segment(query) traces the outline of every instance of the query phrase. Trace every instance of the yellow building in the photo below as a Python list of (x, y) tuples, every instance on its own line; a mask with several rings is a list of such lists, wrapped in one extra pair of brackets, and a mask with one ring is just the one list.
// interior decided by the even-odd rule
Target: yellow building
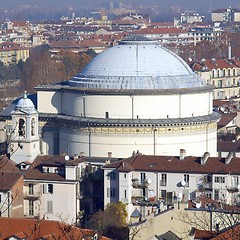
[(0, 44), (0, 61), (3, 62), (4, 65), (9, 65), (16, 64), (20, 61), (18, 60), (26, 61), (29, 57), (29, 49), (24, 47), (22, 47), (17, 44), (13, 42), (4, 42)]

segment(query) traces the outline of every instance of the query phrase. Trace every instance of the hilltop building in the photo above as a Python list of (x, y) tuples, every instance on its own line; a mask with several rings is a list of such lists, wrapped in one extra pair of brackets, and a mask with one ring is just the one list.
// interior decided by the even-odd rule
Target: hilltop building
[(239, 22), (240, 20), (240, 11), (239, 9), (235, 9), (230, 6), (228, 8), (224, 9), (218, 9), (212, 12), (212, 21), (215, 22)]

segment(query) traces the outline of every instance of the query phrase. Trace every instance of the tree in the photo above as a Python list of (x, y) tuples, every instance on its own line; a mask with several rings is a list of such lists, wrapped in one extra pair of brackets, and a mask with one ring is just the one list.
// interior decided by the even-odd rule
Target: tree
[(51, 58), (47, 47), (43, 46), (40, 46), (35, 48), (31, 51), (30, 56), (26, 62), (23, 67), (22, 75), (23, 79), (23, 83), (24, 89), (30, 92), (32, 92), (35, 86), (39, 85), (52, 83), (61, 81), (64, 79), (64, 75), (62, 69), (62, 65), (58, 62)]
[(92, 215), (90, 218), (89, 224), (90, 228), (97, 230), (101, 234), (116, 240), (121, 240), (128, 239), (129, 232), (128, 231), (126, 220), (127, 216), (127, 212), (125, 204), (121, 202), (116, 202), (118, 203), (109, 203), (106, 207), (105, 211), (101, 211), (101, 210)]
[[(201, 202), (208, 202), (203, 206), (198, 205), (198, 208), (189, 208), (184, 213), (179, 215), (178, 218), (179, 220), (187, 225), (193, 227), (191, 228), (201, 230), (209, 232), (209, 238), (205, 239), (212, 239), (221, 240), (226, 239), (226, 235), (220, 234), (226, 231), (228, 232), (228, 239), (240, 239), (240, 230), (239, 226), (240, 220), (240, 208), (236, 205), (238, 201), (235, 201), (232, 205), (226, 204), (225, 199), (220, 199), (217, 201), (210, 199), (206, 198)], [(185, 233), (187, 236), (190, 232), (186, 229)]]

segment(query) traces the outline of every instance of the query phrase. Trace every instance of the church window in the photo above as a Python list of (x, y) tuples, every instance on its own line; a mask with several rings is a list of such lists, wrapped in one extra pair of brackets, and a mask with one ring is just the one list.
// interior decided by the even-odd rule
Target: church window
[(34, 117), (31, 121), (31, 136), (35, 136), (35, 120)]
[(19, 136), (25, 136), (25, 123), (24, 119), (21, 118), (19, 121), (19, 131), (18, 129)]

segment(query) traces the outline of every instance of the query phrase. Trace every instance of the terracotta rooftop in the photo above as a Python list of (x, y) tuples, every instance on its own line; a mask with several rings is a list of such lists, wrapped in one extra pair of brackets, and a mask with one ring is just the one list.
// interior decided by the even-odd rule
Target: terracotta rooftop
[(195, 71), (201, 71), (217, 69), (224, 69), (233, 68), (237, 68), (240, 66), (239, 61), (240, 60), (230, 59), (232, 60), (224, 59), (215, 59), (209, 60), (211, 59), (206, 59), (206, 60), (199, 62), (190, 63), (191, 68)]
[(53, 173), (43, 172), (42, 169), (43, 166), (50, 167), (64, 167), (65, 163), (66, 163), (65, 156), (61, 155), (57, 155), (55, 156), (40, 156), (36, 158), (36, 159), (29, 168), (29, 169), (26, 170), (24, 176), (25, 179), (44, 180), (57, 181), (64, 181), (65, 179), (64, 175), (65, 174), (61, 175), (57, 173)]
[[(88, 240), (92, 239), (95, 233), (93, 230), (86, 229), (82, 229), (56, 221), (42, 220), (29, 219), (9, 218), (0, 218), (0, 233), (1, 239), (8, 239), (11, 237), (15, 236), (19, 239), (26, 239), (30, 240), (37, 239), (46, 239), (50, 240), (57, 239), (79, 239), (79, 240), (83, 239)], [(99, 237), (98, 240), (107, 240), (110, 238), (103, 237)]]
[(201, 165), (201, 157), (197, 157), (189, 156), (184, 158), (184, 160), (180, 160), (179, 157), (173, 156), (161, 156), (141, 155), (137, 155), (111, 164), (106, 164), (103, 168), (111, 168), (116, 169), (121, 172), (140, 171), (153, 172), (161, 172), (184, 173), (188, 173), (205, 174), (209, 173), (216, 174), (225, 174), (229, 173), (234, 174), (240, 174), (240, 158), (235, 157), (227, 164), (225, 164), (225, 159), (218, 157), (209, 157), (205, 164)]
[(15, 163), (6, 156), (5, 155), (0, 157), (0, 191), (7, 191), (11, 189), (16, 182), (21, 176), (22, 175), (20, 170), (18, 168)]
[(145, 28), (134, 32), (134, 33), (139, 34), (177, 34), (184, 33), (188, 32), (186, 30), (182, 30), (178, 28), (174, 28), (173, 27), (169, 28)]
[(218, 152), (240, 152), (240, 142), (238, 141), (234, 142), (228, 141), (218, 141), (217, 148), (218, 148)]

